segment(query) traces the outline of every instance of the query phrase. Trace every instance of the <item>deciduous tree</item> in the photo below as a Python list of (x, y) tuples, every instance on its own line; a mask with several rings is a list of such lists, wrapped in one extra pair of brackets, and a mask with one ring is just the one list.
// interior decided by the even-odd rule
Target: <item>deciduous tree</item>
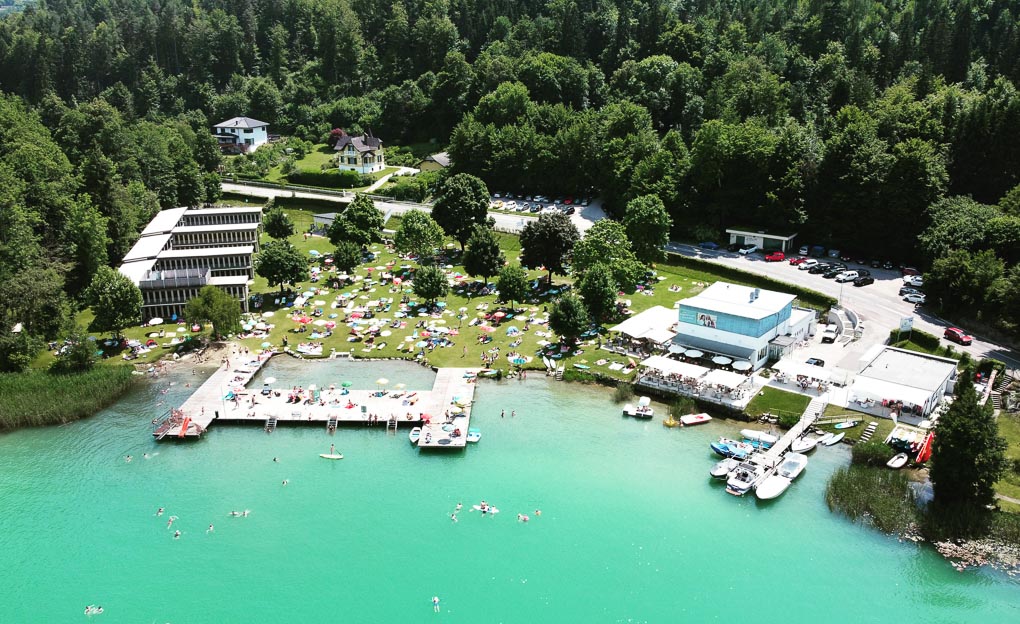
[(281, 207), (275, 205), (275, 203), (267, 206), (263, 214), (263, 225), (267, 234), (271, 237), (279, 240), (283, 240), (294, 234), (295, 229), (293, 222)]
[(615, 281), (609, 268), (604, 263), (596, 263), (588, 268), (580, 282), (579, 289), (589, 316), (592, 321), (599, 323), (607, 319), (610, 313), (614, 310), (617, 290)]
[(278, 285), (282, 291), (283, 284), (299, 282), (307, 276), (308, 269), (306, 260), (294, 246), (286, 241), (272, 241), (264, 245), (254, 261), (256, 274), (267, 279), (270, 285)]
[(440, 267), (433, 265), (419, 267), (415, 272), (412, 284), (413, 288), (415, 294), (425, 300), (429, 306), (437, 299), (445, 296), (449, 291), (449, 282), (444, 272)]
[(627, 236), (631, 242), (635, 256), (641, 261), (647, 263), (659, 262), (665, 258), (664, 246), (668, 243), (672, 221), (661, 199), (653, 195), (644, 195), (631, 200), (627, 205), (623, 222)]
[(492, 229), (486, 225), (475, 225), (474, 230), (468, 242), (463, 258), (464, 269), (469, 275), (482, 277), (486, 282), (491, 277), (499, 273), (505, 262), (505, 258), (500, 248), (499, 243)]
[(335, 245), (344, 240), (352, 242), (359, 246), (364, 246), (374, 242), (380, 242), (383, 225), (383, 216), (369, 197), (359, 194), (349, 205), (333, 222), (328, 231), (329, 241)]
[(476, 225), (484, 225), (488, 217), (489, 192), (484, 182), (476, 176), (461, 173), (454, 175), (440, 182), (435, 199), (432, 216), (446, 234), (459, 242), (463, 250)]
[(541, 214), (538, 219), (528, 223), (523, 230), (520, 237), (522, 248), (522, 263), (532, 268), (544, 267), (548, 271), (550, 284), (554, 273), (564, 275), (566, 260), (580, 236), (578, 231), (567, 215), (560, 213)]
[(433, 218), (426, 213), (418, 210), (411, 210), (403, 215), (401, 224), (394, 238), (395, 248), (401, 253), (416, 255), (420, 264), (429, 264), (435, 256), (435, 249), (443, 243), (443, 231)]
[(509, 265), (500, 270), (497, 284), (500, 300), (510, 302), (511, 312), (514, 310), (514, 301), (522, 301), (529, 295), (527, 274), (523, 268), (519, 265)]
[(197, 296), (188, 301), (183, 312), (184, 317), (191, 323), (203, 323), (207, 322), (213, 324), (213, 336), (223, 336), (237, 331), (240, 327), (241, 311), (239, 301), (223, 290), (213, 285), (207, 285), (200, 290)]
[(589, 326), (590, 320), (584, 304), (576, 295), (569, 293), (560, 297), (555, 301), (549, 317), (549, 326), (567, 342), (574, 343)]
[(85, 293), (85, 299), (92, 310), (94, 317), (89, 326), (89, 331), (100, 332), (110, 331), (119, 336), (124, 328), (141, 322), (142, 295), (140, 289), (126, 276), (118, 271), (107, 266), (103, 266), (98, 269)]
[(333, 265), (339, 271), (347, 273), (351, 273), (362, 261), (362, 253), (360, 247), (349, 241), (341, 241), (335, 245), (333, 256)]
[(575, 245), (572, 256), (572, 267), (576, 273), (582, 274), (594, 264), (601, 263), (610, 268), (618, 289), (632, 292), (645, 270), (644, 265), (637, 260), (623, 224), (611, 219), (602, 219), (594, 224), (585, 234), (583, 238)]

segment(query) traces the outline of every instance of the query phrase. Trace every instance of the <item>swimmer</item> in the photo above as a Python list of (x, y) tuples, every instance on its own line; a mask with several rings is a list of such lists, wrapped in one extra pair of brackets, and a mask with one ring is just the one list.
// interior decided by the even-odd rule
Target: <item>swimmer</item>
[(521, 522), (527, 523), (530, 519), (528, 515), (522, 514), (518, 514), (518, 520)]
[(132, 460), (133, 459), (131, 455), (126, 455), (125, 457), (125, 461), (126, 463), (130, 463)]
[(168, 529), (172, 526), (173, 522), (179, 518), (176, 516), (170, 516), (167, 526)]
[(536, 509), (534, 513), (535, 513), (536, 516), (541, 516), (541, 512), (542, 513), (540, 509)]
[(440, 600), (438, 596), (434, 596), (432, 599), (433, 606), (436, 613), (440, 612)]
[(176, 530), (174, 535), (174, 539), (179, 539), (180, 535), (181, 537), (181, 532), (178, 530)]
[(282, 485), (285, 486), (289, 483), (289, 480), (285, 479), (282, 481)]
[(143, 456), (144, 459), (149, 459), (150, 457), (151, 456), (147, 453), (144, 453)]
[(212, 524), (210, 524), (207, 530), (207, 534), (211, 532), (214, 532), (214, 525)]
[(250, 510), (245, 509), (242, 515), (244, 517), (249, 517), (247, 516), (251, 513)]
[(155, 515), (160, 518), (163, 514), (166, 508), (160, 507), (157, 511)]
[(460, 512), (463, 507), (462, 503), (457, 503), (455, 510), (455, 511)]
[(278, 457), (274, 457), (273, 459), (273, 463), (274, 462), (278, 463), (279, 461)]
[(454, 522), (458, 522), (457, 514), (456, 513), (452, 513), (451, 516), (451, 520)]

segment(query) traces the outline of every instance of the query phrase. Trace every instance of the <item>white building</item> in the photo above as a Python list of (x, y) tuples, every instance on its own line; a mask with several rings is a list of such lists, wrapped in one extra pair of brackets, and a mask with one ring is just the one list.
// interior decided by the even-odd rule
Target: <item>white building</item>
[(338, 169), (356, 171), (363, 174), (367, 174), (381, 171), (386, 167), (383, 142), (368, 131), (359, 136), (352, 136), (345, 133), (339, 137), (334, 147), (336, 155)]
[(247, 117), (236, 117), (214, 125), (213, 130), (222, 151), (233, 153), (247, 153), (268, 142), (269, 138), (267, 123)]
[(749, 361), (756, 370), (770, 359), (779, 359), (789, 351), (796, 342), (807, 337), (816, 318), (816, 311), (793, 306), (794, 295), (722, 282), (716, 282), (697, 295), (680, 301), (678, 332), (673, 342), (687, 349), (694, 349), (735, 359)]
[(239, 300), (244, 311), (248, 310), (249, 286), (254, 276), (252, 256), (257, 251), (262, 211), (260, 207), (235, 207), (231, 208), (196, 209), (180, 208), (164, 210), (157, 214), (141, 234), (137, 242), (124, 258), (119, 271), (130, 278), (141, 289), (143, 298), (142, 322), (154, 317), (170, 319), (180, 315), (187, 301), (206, 285), (218, 286)]
[(888, 417), (895, 413), (902, 421), (917, 422), (927, 417), (941, 402), (944, 396), (953, 392), (956, 383), (958, 361), (951, 359), (877, 344), (861, 358), (862, 367), (850, 386), (848, 407), (869, 413)]

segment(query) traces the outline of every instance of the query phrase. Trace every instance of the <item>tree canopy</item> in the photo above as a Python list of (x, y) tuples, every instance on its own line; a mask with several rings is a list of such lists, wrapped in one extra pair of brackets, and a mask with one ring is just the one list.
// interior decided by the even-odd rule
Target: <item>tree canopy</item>
[(623, 221), (626, 234), (631, 243), (636, 258), (643, 263), (652, 263), (660, 261), (665, 258), (664, 246), (668, 243), (672, 220), (665, 208), (662, 200), (657, 195), (643, 195), (628, 202)]
[(521, 234), (522, 253), (521, 258), (523, 264), (532, 268), (545, 267), (549, 274), (550, 282), (553, 274), (565, 274), (566, 261), (580, 235), (576, 227), (565, 214), (557, 213), (541, 214), (537, 220), (532, 220), (526, 225)]
[(394, 238), (395, 247), (400, 253), (411, 254), (417, 257), (420, 264), (430, 264), (435, 256), (435, 250), (442, 245), (444, 238), (442, 229), (429, 214), (418, 210), (412, 210), (404, 214), (399, 228)]
[(282, 290), (284, 284), (297, 282), (306, 278), (308, 274), (308, 266), (306, 260), (294, 246), (287, 241), (272, 241), (264, 245), (254, 260), (255, 272), (268, 281), (270, 285), (277, 285)]
[(422, 298), (429, 306), (438, 299), (445, 296), (449, 291), (449, 285), (448, 278), (440, 267), (433, 265), (426, 265), (418, 268), (415, 272), (412, 284), (414, 292), (417, 296)]
[(475, 230), (475, 226), (485, 224), (488, 218), (489, 192), (484, 182), (476, 176), (462, 173), (451, 176), (441, 181), (438, 186), (431, 215), (447, 235), (458, 241), (463, 249)]
[(272, 238), (280, 240), (284, 240), (293, 234), (295, 230), (293, 223), (280, 206), (276, 206), (271, 198), (264, 209), (262, 222), (266, 233)]
[(336, 245), (343, 241), (348, 241), (361, 247), (381, 241), (381, 233), (384, 223), (382, 214), (375, 206), (371, 198), (359, 193), (352, 202), (334, 220), (328, 230), (328, 236), (331, 243)]
[(463, 263), (465, 270), (469, 275), (481, 277), (486, 281), (499, 273), (505, 263), (505, 259), (494, 231), (486, 225), (479, 225), (475, 224), (463, 257)]
[(129, 278), (118, 271), (103, 265), (97, 271), (85, 294), (85, 299), (92, 310), (94, 317), (89, 326), (89, 331), (102, 332), (110, 331), (119, 336), (123, 328), (141, 323), (142, 296), (141, 291)]
[(197, 297), (190, 299), (183, 310), (183, 316), (190, 322), (203, 323), (207, 322), (213, 324), (213, 336), (225, 336), (240, 329), (241, 310), (239, 302), (225, 291), (213, 285), (207, 285), (200, 290)]
[(574, 343), (589, 326), (590, 320), (584, 304), (581, 299), (572, 293), (569, 293), (560, 297), (554, 302), (549, 318), (549, 326), (567, 342)]
[(345, 273), (352, 273), (355, 268), (361, 263), (363, 256), (360, 247), (351, 241), (339, 241), (335, 246), (333, 254), (333, 266), (339, 271)]
[(511, 311), (513, 311), (515, 301), (522, 301), (528, 296), (528, 281), (526, 271), (519, 265), (507, 265), (500, 270), (497, 283), (500, 299), (510, 303)]
[(623, 224), (610, 219), (604, 219), (595, 223), (574, 247), (572, 257), (572, 268), (579, 274), (584, 274), (588, 268), (597, 263), (602, 264), (610, 269), (617, 289), (632, 292), (645, 270), (644, 265), (637, 260), (630, 240)]
[(609, 268), (604, 264), (600, 262), (592, 265), (586, 270), (579, 284), (578, 290), (582, 298), (589, 317), (593, 322), (600, 323), (608, 318), (615, 309), (617, 290), (615, 280)]

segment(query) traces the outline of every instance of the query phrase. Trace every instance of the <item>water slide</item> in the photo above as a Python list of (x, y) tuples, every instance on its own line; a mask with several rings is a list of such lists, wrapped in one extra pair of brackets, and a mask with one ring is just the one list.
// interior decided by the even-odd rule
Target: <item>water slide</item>
[(182, 422), (180, 432), (179, 430), (178, 437), (181, 438), (185, 438), (191, 419), (190, 417), (185, 417)]

